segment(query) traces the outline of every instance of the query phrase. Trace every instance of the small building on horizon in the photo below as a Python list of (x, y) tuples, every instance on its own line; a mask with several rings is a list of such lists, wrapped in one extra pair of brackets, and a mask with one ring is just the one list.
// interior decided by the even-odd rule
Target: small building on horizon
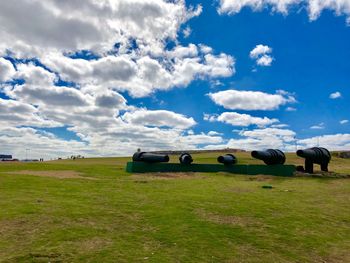
[(13, 155), (6, 155), (0, 154), (0, 161), (9, 161), (13, 159), (12, 156)]

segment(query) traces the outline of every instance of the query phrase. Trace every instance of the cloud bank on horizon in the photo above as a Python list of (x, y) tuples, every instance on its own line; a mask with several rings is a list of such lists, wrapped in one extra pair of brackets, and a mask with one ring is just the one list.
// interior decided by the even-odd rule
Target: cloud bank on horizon
[[(199, 34), (207, 29), (195, 25), (195, 20), (206, 19), (206, 10), (217, 7), (210, 5), (195, 5), (188, 1), (142, 0), (60, 1), (56, 0), (38, 1), (19, 0), (11, 1), (0, 0), (0, 152), (7, 153), (23, 158), (27, 149), (31, 149), (32, 157), (56, 158), (76, 154), (88, 156), (106, 156), (127, 155), (139, 148), (146, 150), (162, 150), (210, 149), (228, 147), (245, 149), (280, 148), (294, 151), (296, 143), (303, 147), (312, 146), (319, 142), (332, 149), (350, 149), (350, 134), (346, 132), (318, 133), (308, 133), (303, 129), (325, 131), (327, 120), (318, 120), (302, 128), (292, 129), (295, 119), (289, 119), (286, 114), (298, 113), (304, 102), (298, 100), (298, 95), (304, 90), (296, 88), (289, 90), (279, 87), (274, 89), (241, 87), (234, 85), (235, 81), (248, 78), (259, 84), (259, 75), (283, 63), (275, 54), (279, 51), (262, 39), (253, 46), (247, 43), (245, 51), (240, 50), (237, 54), (214, 43)], [(248, 0), (244, 1), (222, 0), (217, 8), (217, 23), (224, 14), (235, 15), (245, 7), (250, 7), (255, 12), (269, 7), (286, 15), (294, 5), (306, 5), (311, 21), (317, 19), (325, 8), (334, 11), (336, 15), (344, 15), (349, 23), (350, 9), (349, 1)], [(333, 103), (341, 103), (348, 95), (338, 86), (339, 91), (332, 94), (325, 92), (325, 97)], [(245, 58), (250, 67), (260, 66), (241, 77), (238, 58)], [(349, 130), (346, 116), (339, 116), (337, 123), (345, 131)], [(219, 41), (230, 43), (230, 38)], [(317, 126), (323, 129), (311, 128)]]

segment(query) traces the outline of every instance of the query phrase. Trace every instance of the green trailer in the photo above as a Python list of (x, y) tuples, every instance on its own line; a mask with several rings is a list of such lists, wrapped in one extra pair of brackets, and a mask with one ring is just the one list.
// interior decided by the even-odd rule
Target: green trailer
[(235, 174), (256, 175), (264, 175), (283, 176), (288, 177), (293, 176), (296, 170), (296, 166), (292, 165), (251, 165), (247, 164), (233, 165), (209, 164), (192, 164), (186, 165), (174, 163), (157, 163), (135, 162), (128, 162), (126, 167), (126, 171), (130, 173), (148, 173), (171, 172), (198, 172), (207, 173), (226, 172)]

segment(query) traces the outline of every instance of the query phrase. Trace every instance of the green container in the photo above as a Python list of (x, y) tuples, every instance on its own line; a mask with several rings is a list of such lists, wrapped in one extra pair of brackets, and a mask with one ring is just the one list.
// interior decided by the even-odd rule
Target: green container
[(220, 172), (225, 172), (237, 174), (256, 175), (260, 174), (264, 175), (285, 176), (293, 176), (297, 168), (293, 165), (232, 165), (210, 164), (195, 164), (187, 165), (171, 163), (155, 163), (133, 162), (128, 162), (126, 167), (126, 171), (130, 173), (147, 173), (170, 172), (207, 172), (211, 173)]

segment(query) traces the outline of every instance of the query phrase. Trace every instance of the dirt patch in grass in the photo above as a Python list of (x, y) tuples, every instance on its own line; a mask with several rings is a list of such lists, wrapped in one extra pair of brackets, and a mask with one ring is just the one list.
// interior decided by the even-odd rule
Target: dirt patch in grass
[[(344, 249), (333, 248), (329, 251), (329, 255), (320, 259), (318, 262), (336, 263), (345, 262), (350, 262), (350, 255), (349, 251), (345, 251)], [(314, 261), (316, 262), (316, 260)]]
[(321, 178), (325, 178), (342, 179), (350, 179), (350, 174), (341, 173), (331, 172), (324, 172), (318, 171), (313, 174), (306, 173), (300, 172), (295, 172), (294, 176), (295, 175), (297, 177), (308, 177)]
[[(37, 235), (44, 232), (48, 225), (49, 221), (45, 219), (40, 220), (29, 218), (23, 219), (17, 218), (15, 219), (6, 219), (0, 220), (0, 233), (1, 239), (7, 241), (5, 244), (6, 249), (0, 249), (0, 263), (2, 258), (8, 258), (8, 261), (4, 262), (33, 262), (28, 260), (32, 256), (23, 254), (30, 245)], [(18, 255), (15, 257), (11, 257), (11, 255)]]
[(243, 227), (260, 226), (264, 225), (257, 219), (242, 216), (226, 215), (218, 214), (206, 211), (202, 209), (198, 209), (194, 212), (198, 217), (206, 221), (212, 222), (212, 223), (228, 225)]
[(62, 170), (54, 171), (56, 170), (46, 171), (34, 171), (26, 170), (22, 170), (20, 171), (6, 172), (6, 174), (21, 175), (30, 175), (34, 176), (47, 177), (63, 179), (81, 179), (94, 180), (98, 180), (97, 178), (89, 177), (85, 177), (81, 175), (81, 173), (75, 171), (67, 170), (66, 171)]
[(112, 244), (113, 242), (112, 240), (100, 237), (93, 237), (95, 238), (88, 239), (81, 241), (80, 242), (80, 250), (83, 251), (96, 251), (101, 250)]
[(268, 181), (273, 181), (274, 177), (273, 176), (263, 175), (254, 175), (256, 176), (251, 176), (247, 177), (247, 180), (250, 181), (256, 181), (261, 182), (266, 181), (270, 182)]
[(33, 222), (23, 219), (16, 219), (14, 220), (1, 220), (0, 223), (0, 234), (1, 236), (12, 235), (19, 233), (26, 235), (30, 235), (36, 232), (40, 226), (41, 225), (36, 224), (37, 222), (34, 224)]

